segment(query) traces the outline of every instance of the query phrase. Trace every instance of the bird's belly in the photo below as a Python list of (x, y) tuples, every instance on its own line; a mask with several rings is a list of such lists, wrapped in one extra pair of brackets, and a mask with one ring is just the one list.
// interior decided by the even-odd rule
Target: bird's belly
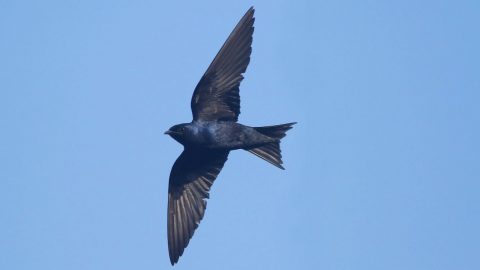
[(231, 150), (248, 148), (260, 145), (271, 142), (271, 138), (266, 137), (262, 135), (250, 128), (244, 127), (242, 128), (232, 128), (220, 129), (213, 133), (211, 135), (207, 144), (209, 148), (222, 149), (229, 149)]
[(187, 138), (186, 144), (195, 147), (214, 149), (225, 149), (229, 150), (240, 149), (246, 149), (259, 146), (276, 140), (257, 132), (254, 128), (231, 122), (213, 122), (207, 123), (203, 123), (198, 123), (197, 127)]

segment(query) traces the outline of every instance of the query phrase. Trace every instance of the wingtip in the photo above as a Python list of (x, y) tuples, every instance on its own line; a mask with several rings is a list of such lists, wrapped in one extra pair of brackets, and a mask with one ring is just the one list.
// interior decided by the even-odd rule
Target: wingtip
[(253, 19), (254, 12), (255, 14), (255, 10), (254, 6), (251, 6), (247, 11), (245, 15), (250, 15)]
[(170, 252), (169, 256), (170, 262), (173, 267), (176, 262), (171, 252), (171, 250), (169, 250), (169, 254)]
[(170, 262), (173, 267), (178, 261), (179, 257), (176, 258), (170, 257)]

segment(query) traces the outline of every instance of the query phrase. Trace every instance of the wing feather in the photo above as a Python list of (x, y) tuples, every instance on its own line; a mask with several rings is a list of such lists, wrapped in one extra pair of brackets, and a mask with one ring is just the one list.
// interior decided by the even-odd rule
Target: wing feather
[(220, 172), (224, 164), (228, 157), (229, 152), (224, 150), (216, 151), (186, 148), (179, 157), (174, 164), (170, 175), (169, 186), (168, 204), (167, 231), (170, 260), (172, 265), (176, 263), (189, 242), (204, 215), (206, 207), (206, 200), (209, 196), (209, 191), (214, 181)]
[(210, 121), (214, 120), (237, 121), (240, 113), (240, 105), (239, 86), (244, 77), (241, 75), (245, 72), (250, 60), (252, 37), (254, 29), (254, 10), (252, 6), (242, 18), (227, 39), (207, 70), (198, 83), (194, 91), (191, 102), (192, 115), (194, 120), (199, 120)]

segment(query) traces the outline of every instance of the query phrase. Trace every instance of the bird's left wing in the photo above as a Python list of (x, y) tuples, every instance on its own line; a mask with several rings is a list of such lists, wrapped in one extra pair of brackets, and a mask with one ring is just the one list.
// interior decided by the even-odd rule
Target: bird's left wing
[(168, 217), (167, 225), (169, 254), (172, 265), (177, 262), (179, 258), (188, 244), (195, 230), (203, 217), (206, 206), (206, 199), (209, 198), (209, 191), (211, 186), (222, 168), (228, 157), (229, 151), (223, 150), (216, 150), (216, 151), (185, 148), (174, 164), (171, 171), (169, 182), (168, 207)]
[(250, 60), (252, 37), (254, 29), (253, 25), (254, 21), (254, 10), (252, 6), (242, 18), (229, 36), (220, 50), (195, 88), (191, 101), (191, 107), (194, 120), (214, 121), (212, 120), (237, 121), (240, 113), (240, 102), (239, 89), (240, 83), (243, 79), (242, 74), (245, 72)]

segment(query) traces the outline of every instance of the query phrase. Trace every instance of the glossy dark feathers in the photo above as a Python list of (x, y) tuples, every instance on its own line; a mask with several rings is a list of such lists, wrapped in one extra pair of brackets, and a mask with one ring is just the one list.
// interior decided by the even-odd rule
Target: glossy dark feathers
[(194, 232), (204, 215), (210, 188), (215, 180), (227, 159), (229, 151), (203, 151), (199, 149), (185, 149), (173, 165), (170, 176), (169, 182), (168, 213), (167, 223), (169, 254), (172, 265), (178, 261)]
[(250, 60), (252, 37), (254, 29), (253, 25), (254, 21), (254, 10), (252, 6), (246, 13), (239, 22), (230, 35), (195, 88), (191, 103), (191, 107), (194, 120), (200, 120), (209, 121), (216, 120), (237, 121), (240, 113), (240, 104), (239, 87), (243, 78), (242, 74), (245, 72)]
[(240, 112), (240, 104), (239, 87), (250, 60), (254, 19), (254, 10), (252, 6), (245, 14), (231, 33), (195, 88), (191, 101), (193, 122), (175, 125), (165, 132), (184, 146), (184, 150), (175, 162), (170, 173), (169, 184), (167, 225), (169, 254), (171, 264), (176, 264), (184, 251), (204, 215), (211, 186), (223, 167), (228, 157), (229, 151), (237, 149), (244, 149), (282, 169), (282, 157), (280, 147), (280, 140), (284, 137), (287, 130), (291, 129), (294, 123), (265, 127), (251, 127), (236, 123)]
[(278, 140), (277, 142), (273, 142), (256, 148), (246, 149), (248, 151), (263, 159), (268, 162), (281, 169), (284, 169), (283, 164), (280, 146), (280, 139), (286, 136), (286, 131), (292, 128), (293, 125), (297, 123), (294, 122), (280, 125), (261, 127), (255, 127), (254, 129), (259, 132), (267, 136)]
[[(199, 153), (186, 148), (175, 163), (172, 169), (169, 182), (168, 215), (168, 241), (170, 260), (172, 265), (178, 261), (199, 223), (203, 217), (210, 188), (221, 169), (228, 156), (228, 151), (214, 152), (210, 153), (203, 151)], [(229, 36), (224, 44), (197, 85), (192, 96), (191, 105), (193, 120), (201, 120), (205, 121), (220, 120), (237, 121), (240, 110), (239, 86), (250, 60), (254, 18), (254, 10), (252, 6), (242, 18)]]

